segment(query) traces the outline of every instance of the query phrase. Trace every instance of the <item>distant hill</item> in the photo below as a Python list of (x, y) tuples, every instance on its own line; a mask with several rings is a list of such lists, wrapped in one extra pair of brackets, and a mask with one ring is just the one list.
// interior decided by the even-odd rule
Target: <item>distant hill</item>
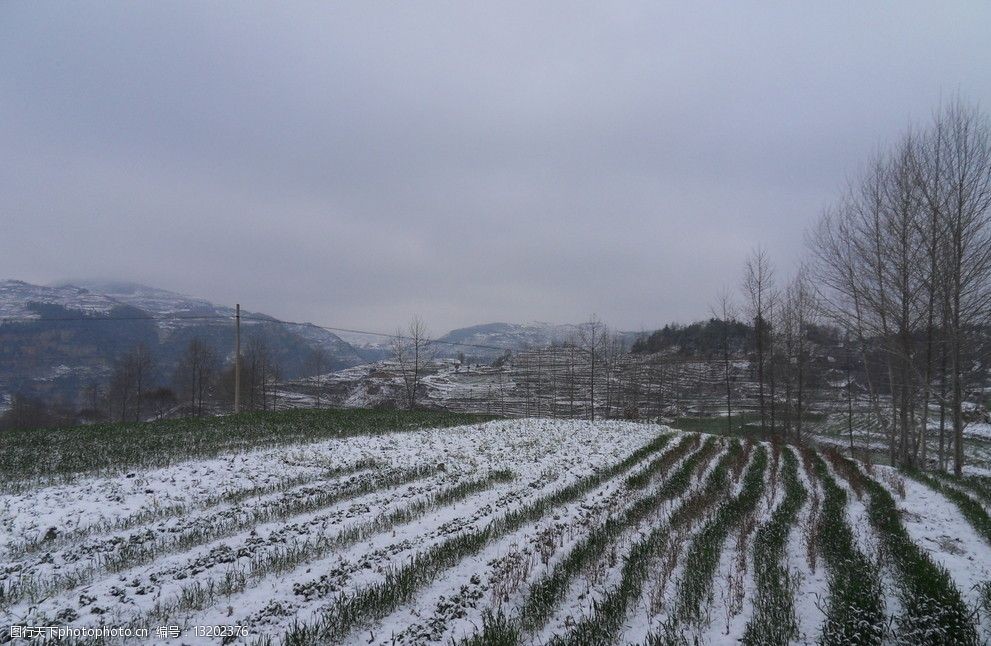
[[(444, 356), (453, 356), (461, 352), (467, 355), (482, 358), (495, 357), (502, 353), (502, 347), (514, 352), (568, 342), (578, 337), (581, 324), (557, 324), (541, 322), (533, 322), (522, 324), (496, 322), (456, 329), (438, 338), (438, 352)], [(629, 348), (639, 335), (637, 333), (611, 331), (621, 337)], [(470, 346), (490, 346), (491, 349), (473, 347)], [(448, 344), (471, 344), (462, 346)]]
[[(78, 281), (76, 285), (166, 320), (158, 322), (159, 328), (164, 330), (195, 326), (202, 327), (203, 321), (195, 321), (196, 318), (222, 317), (229, 320), (212, 324), (227, 329), (235, 314), (234, 308), (216, 305), (205, 300), (135, 283), (122, 282)], [(295, 325), (286, 329), (309, 346), (322, 348), (335, 366), (346, 367), (362, 363), (364, 359), (355, 348), (335, 334), (314, 325)], [(268, 315), (242, 310), (242, 336), (250, 335), (254, 327), (261, 326), (267, 331), (276, 326), (265, 324), (264, 318), (275, 322), (275, 318)], [(178, 321), (171, 321), (166, 317), (175, 317)]]
[(382, 333), (378, 334), (358, 332), (344, 332), (338, 331), (334, 333), (350, 344), (359, 355), (366, 361), (370, 363), (389, 358), (393, 355), (393, 338)]
[[(115, 359), (139, 343), (147, 344), (154, 356), (159, 380), (168, 382), (186, 346), (197, 337), (212, 347), (225, 362), (234, 356), (233, 308), (216, 305), (205, 300), (135, 283), (86, 281), (44, 287), (11, 279), (0, 282), (0, 404), (16, 392), (38, 396), (50, 402), (76, 406), (82, 389), (89, 383), (105, 380)], [(307, 359), (314, 348), (322, 348), (327, 356), (327, 369), (340, 369), (365, 362), (365, 358), (339, 336), (315, 326), (283, 326), (267, 315), (242, 311), (242, 340), (246, 343), (252, 336), (263, 335), (288, 379), (305, 374)], [(147, 316), (160, 320), (144, 320)]]

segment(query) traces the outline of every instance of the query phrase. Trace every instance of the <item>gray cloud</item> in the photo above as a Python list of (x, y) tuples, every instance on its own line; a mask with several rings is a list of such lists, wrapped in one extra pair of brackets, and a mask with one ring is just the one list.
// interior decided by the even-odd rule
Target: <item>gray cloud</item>
[(899, 3), (897, 8), (846, 3), (812, 5), (603, 3), (43, 3), (0, 4), (0, 192), (3, 196), (0, 276), (43, 282), (87, 276), (133, 279), (281, 316), (337, 325), (389, 330), (418, 310), (436, 330), (491, 320), (576, 321), (596, 312), (617, 327), (634, 329), (703, 316), (722, 285), (736, 286), (743, 259), (754, 244), (767, 246), (784, 275), (801, 259), (803, 232), (875, 148), (926, 117), (942, 95), (957, 92), (991, 106), (991, 45), (986, 38), (991, 6), (980, 3)]

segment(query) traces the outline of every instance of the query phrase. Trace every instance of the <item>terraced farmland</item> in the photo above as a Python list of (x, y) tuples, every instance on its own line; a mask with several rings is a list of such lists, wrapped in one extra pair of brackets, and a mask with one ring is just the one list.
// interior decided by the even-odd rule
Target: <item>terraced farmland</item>
[[(134, 466), (51, 482), (40, 480), (8, 489), (0, 498), (0, 642), (11, 638), (5, 625), (148, 628), (151, 641), (166, 643), (337, 644), (485, 644), (860, 643), (986, 643), (991, 637), (991, 528), (987, 478), (973, 474), (961, 480), (860, 465), (834, 452), (678, 431), (650, 424), (526, 419), (432, 429), (355, 432), (250, 450), (240, 446), (214, 454), (163, 465)], [(196, 626), (242, 627), (209, 637), (195, 634)], [(159, 626), (177, 626), (179, 636), (154, 633)]]

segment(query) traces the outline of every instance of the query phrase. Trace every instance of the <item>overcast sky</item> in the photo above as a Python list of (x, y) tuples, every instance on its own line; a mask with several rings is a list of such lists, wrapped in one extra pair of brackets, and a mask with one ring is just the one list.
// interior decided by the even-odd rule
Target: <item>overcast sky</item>
[(44, 283), (83, 277), (134, 280), (289, 319), (388, 331), (418, 311), (433, 331), (491, 321), (579, 322), (594, 312), (615, 327), (638, 330), (703, 317), (722, 286), (738, 287), (743, 259), (756, 244), (767, 247), (784, 279), (802, 258), (804, 232), (876, 148), (928, 116), (941, 97), (956, 92), (991, 109), (991, 3), (761, 3), (507, 2), (100, 2), (0, 2), (0, 276)]

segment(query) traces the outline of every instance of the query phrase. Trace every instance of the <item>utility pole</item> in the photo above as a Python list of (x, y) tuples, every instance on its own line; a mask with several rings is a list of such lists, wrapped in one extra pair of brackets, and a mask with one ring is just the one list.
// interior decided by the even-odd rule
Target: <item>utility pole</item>
[(241, 384), (240, 375), (241, 364), (240, 341), (240, 306), (238, 302), (236, 305), (236, 332), (235, 355), (235, 365), (234, 410), (235, 414), (240, 413), (240, 388)]

